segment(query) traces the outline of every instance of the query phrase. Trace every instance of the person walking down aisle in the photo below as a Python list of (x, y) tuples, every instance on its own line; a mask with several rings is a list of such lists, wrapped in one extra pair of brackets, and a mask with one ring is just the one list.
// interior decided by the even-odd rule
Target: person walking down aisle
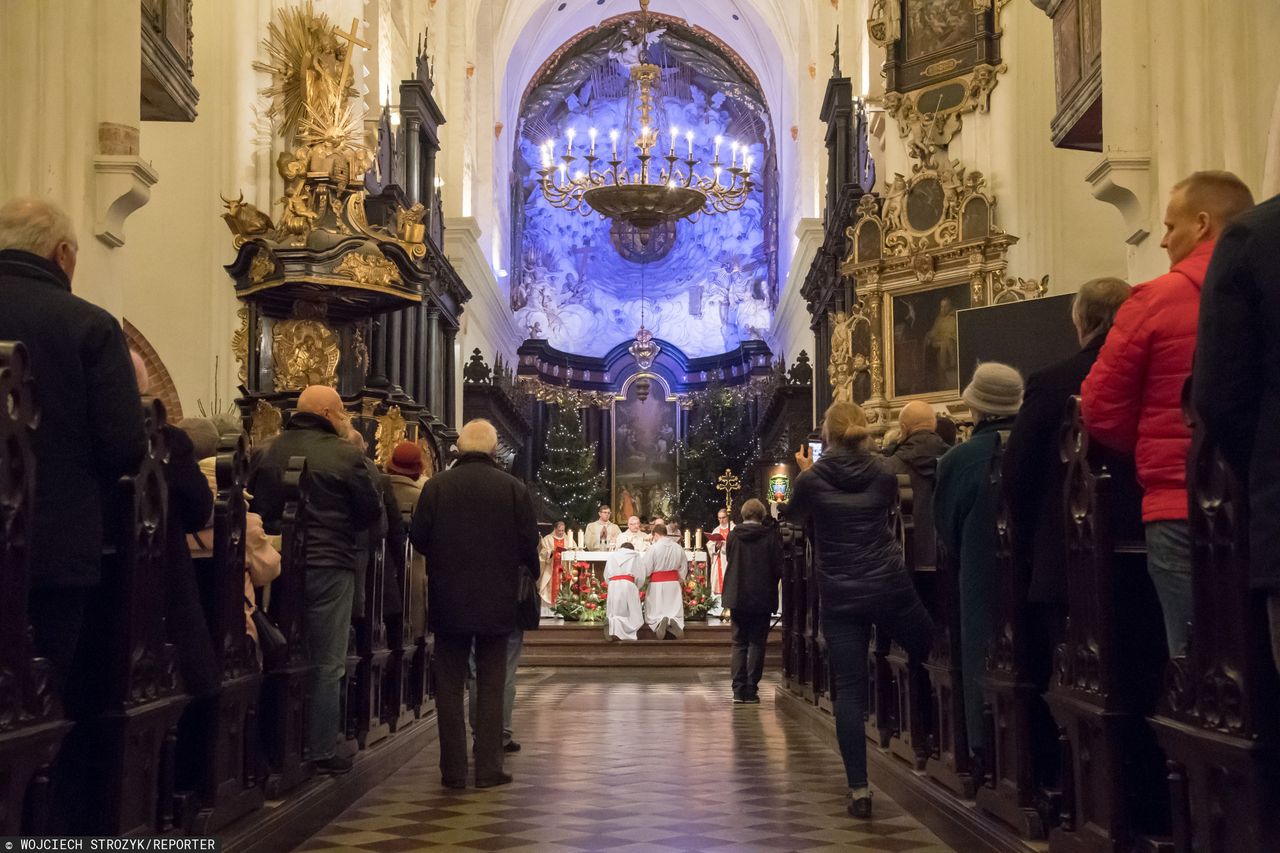
[(836, 402), (825, 412), (822, 431), (825, 453), (816, 464), (809, 456), (807, 443), (795, 456), (801, 470), (785, 519), (804, 528), (814, 548), (814, 563), (821, 595), (821, 616), (834, 673), (836, 692), (834, 707), (837, 736), (849, 788), (848, 814), (856, 818), (870, 818), (872, 807), (868, 778), (864, 725), (868, 688), (867, 653), (872, 624), (889, 633), (915, 661), (924, 657), (930, 646), (934, 627), (907, 571), (902, 550), (891, 523), (898, 501), (897, 478), (885, 458), (872, 451), (865, 412), (854, 403)]
[(666, 536), (665, 524), (655, 524), (652, 529), (653, 543), (644, 556), (644, 572), (648, 580), (645, 607), (645, 621), (658, 639), (683, 639), (684, 620), (683, 583), (688, 573), (688, 561), (684, 549), (676, 542)]
[(726, 545), (727, 565), (724, 581), (724, 607), (733, 612), (731, 670), (734, 703), (759, 704), (758, 686), (763, 674), (765, 652), (772, 613), (777, 609), (783, 559), (781, 542), (776, 529), (763, 526), (766, 511), (763, 502), (753, 498), (746, 501), (741, 508), (743, 522), (729, 533)]
[(453, 467), (431, 478), (423, 488), (410, 533), (411, 544), (425, 555), (428, 569), (428, 629), (435, 634), (436, 699), (442, 785), (459, 789), (467, 785), (468, 764), (463, 699), (469, 658), (474, 644), (477, 690), (475, 786), (481, 789), (512, 782), (512, 776), (503, 771), (503, 695), (509, 635), (515, 633), (519, 572), (527, 572), (534, 583), (538, 574), (538, 534), (531, 497), (526, 484), (499, 469), (494, 457), (498, 441), (494, 425), (483, 419), (465, 423), (456, 442), (460, 455)]

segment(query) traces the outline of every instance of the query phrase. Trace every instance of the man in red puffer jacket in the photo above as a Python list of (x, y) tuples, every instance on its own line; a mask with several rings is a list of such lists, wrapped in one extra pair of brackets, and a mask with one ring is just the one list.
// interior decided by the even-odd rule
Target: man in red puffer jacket
[(1181, 410), (1182, 387), (1191, 372), (1196, 340), (1201, 288), (1217, 237), (1229, 222), (1253, 206), (1252, 194), (1242, 180), (1227, 171), (1197, 172), (1174, 186), (1164, 220), (1166, 232), (1161, 244), (1173, 264), (1169, 273), (1133, 288), (1130, 297), (1119, 309), (1112, 329), (1081, 391), (1083, 416), (1092, 438), (1114, 449), (1134, 453), (1139, 481), (1143, 489), (1143, 513), (1148, 551), (1148, 569), (1163, 609), (1170, 656), (1185, 656), (1191, 612), (1191, 551), (1185, 471), (1191, 436)]

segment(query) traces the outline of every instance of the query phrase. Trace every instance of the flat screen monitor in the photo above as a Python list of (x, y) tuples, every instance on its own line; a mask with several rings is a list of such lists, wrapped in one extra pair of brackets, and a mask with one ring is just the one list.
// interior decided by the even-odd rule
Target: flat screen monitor
[(1061, 361), (1080, 349), (1071, 317), (1071, 308), (1074, 294), (1064, 294), (957, 311), (957, 326), (960, 390), (967, 386), (977, 365), (990, 360), (1005, 363), (1018, 369), (1025, 379), (1032, 373)]

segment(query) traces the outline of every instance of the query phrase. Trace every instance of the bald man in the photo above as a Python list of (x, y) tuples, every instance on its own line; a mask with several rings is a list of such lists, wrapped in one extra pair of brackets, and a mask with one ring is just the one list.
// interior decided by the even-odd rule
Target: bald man
[(336, 389), (319, 385), (306, 387), (298, 397), (297, 407), (283, 433), (267, 448), (251, 477), (252, 510), (261, 514), (266, 531), (279, 534), (284, 505), (283, 477), (291, 456), (306, 457), (308, 469), (305, 566), (306, 633), (314, 671), (307, 712), (307, 747), (318, 770), (332, 774), (347, 773), (352, 762), (335, 754), (340, 726), (340, 684), (345, 668), (345, 658), (359, 557), (358, 534), (382, 518), (383, 502), (360, 452), (348, 441), (349, 418)]
[(933, 522), (932, 501), (938, 461), (950, 448), (937, 432), (937, 415), (929, 404), (916, 400), (905, 405), (899, 416), (900, 439), (885, 451), (893, 469), (908, 480), (912, 488), (913, 556), (916, 569), (928, 569), (936, 566), (936, 536)]
[(138, 390), (120, 324), (107, 312), (71, 293), (78, 243), (70, 218), (54, 205), (38, 199), (18, 199), (0, 206), (0, 340), (23, 342), (40, 412), (40, 426), (32, 435), (35, 463), (35, 489), (30, 545), (31, 574), (28, 607), (37, 652), (51, 660), (57, 680), (65, 679), (80, 633), (85, 605), (100, 580), (100, 559), (103, 543), (103, 506), (112, 486), (121, 476), (136, 470), (146, 448)]
[(627, 529), (621, 532), (616, 540), (618, 548), (624, 543), (630, 543), (636, 551), (642, 553), (648, 549), (651, 543), (650, 535), (643, 531), (639, 517), (634, 515), (627, 518)]

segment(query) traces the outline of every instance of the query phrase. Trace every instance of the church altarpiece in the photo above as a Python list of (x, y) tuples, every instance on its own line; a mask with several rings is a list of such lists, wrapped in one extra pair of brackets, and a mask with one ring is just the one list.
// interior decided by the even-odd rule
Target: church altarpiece
[(679, 402), (675, 396), (667, 393), (659, 378), (638, 374), (623, 389), (614, 401), (612, 417), (613, 427), (613, 473), (612, 504), (624, 518), (632, 514), (672, 516), (678, 504), (678, 488), (676, 446), (680, 424)]
[(918, 156), (909, 178), (896, 174), (883, 198), (867, 195), (861, 199), (855, 223), (846, 230), (848, 253), (840, 269), (857, 294), (849, 311), (832, 312), (829, 375), (834, 399), (854, 401), (864, 406), (874, 420), (887, 424), (893, 411), (909, 400), (918, 399), (959, 409), (957, 319), (958, 310), (1044, 295), (1045, 282), (1006, 278), (1008, 249), (1018, 241), (994, 224), (995, 198), (987, 192), (985, 177), (934, 149), (912, 147)]

